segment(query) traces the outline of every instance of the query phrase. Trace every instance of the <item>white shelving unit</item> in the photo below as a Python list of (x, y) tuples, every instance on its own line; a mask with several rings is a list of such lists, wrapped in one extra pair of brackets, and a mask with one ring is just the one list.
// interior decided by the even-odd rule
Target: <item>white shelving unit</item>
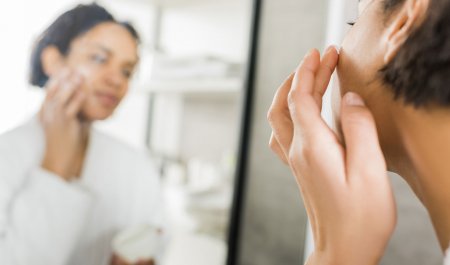
[[(212, 77), (195, 75), (195, 77), (175, 77), (166, 81), (165, 76), (160, 80), (149, 77), (155, 74), (152, 70), (158, 67), (158, 56), (166, 56), (175, 60), (182, 58), (217, 58), (238, 65), (247, 59), (247, 36), (246, 27), (250, 28), (251, 0), (116, 0), (152, 6), (155, 14), (152, 43), (147, 43), (143, 46), (147, 65), (143, 65), (134, 89), (136, 94), (150, 96), (148, 142), (151, 150), (163, 159), (173, 158), (175, 162), (168, 159), (165, 163), (180, 163), (175, 166), (181, 168), (193, 159), (197, 159), (203, 163), (216, 166), (219, 170), (220, 159), (226, 152), (233, 152), (239, 133), (239, 114), (244, 82), (244, 77), (230, 77), (219, 75)], [(222, 188), (230, 188), (229, 194), (225, 192), (219, 193), (212, 190), (210, 196), (201, 197), (197, 194), (190, 194), (187, 185), (173, 186), (164, 185), (164, 196), (171, 199), (166, 205), (168, 216), (181, 216), (185, 218), (173, 218), (169, 221), (172, 238), (165, 255), (165, 265), (195, 264), (200, 265), (221, 265), (225, 263), (227, 249), (225, 237), (226, 216), (231, 200), (232, 187), (227, 184)], [(209, 230), (199, 231), (197, 227), (192, 230), (186, 228), (189, 218), (200, 226), (206, 223)], [(210, 218), (216, 212), (223, 213), (224, 218), (216, 215)], [(248, 10), (248, 25), (245, 25), (246, 14)], [(186, 170), (184, 178), (189, 175)], [(184, 198), (177, 198), (184, 194)], [(175, 188), (180, 190), (172, 192)]]
[[(199, 4), (207, 2), (211, 2), (211, 0), (132, 0), (134, 2), (143, 3), (165, 8), (170, 8), (187, 6), (191, 6), (195, 4)], [(121, 0), (119, 1), (129, 2), (130, 0)]]
[(163, 94), (167, 93), (178, 94), (222, 94), (239, 94), (242, 90), (243, 83), (242, 79), (238, 78), (230, 78), (226, 79), (208, 79), (176, 80), (158, 81), (154, 81), (146, 85), (141, 86), (138, 90), (157, 94)]

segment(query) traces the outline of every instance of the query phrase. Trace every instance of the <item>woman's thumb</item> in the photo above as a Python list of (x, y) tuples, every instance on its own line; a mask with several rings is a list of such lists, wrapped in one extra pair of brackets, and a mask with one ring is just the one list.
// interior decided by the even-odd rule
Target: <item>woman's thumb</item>
[(341, 123), (345, 141), (346, 149), (347, 166), (348, 170), (355, 170), (362, 174), (361, 170), (371, 173), (377, 172), (380, 170), (386, 170), (385, 161), (380, 146), (375, 122), (372, 114), (365, 104), (363, 99), (357, 94), (349, 91), (343, 98), (342, 102), (341, 117)]

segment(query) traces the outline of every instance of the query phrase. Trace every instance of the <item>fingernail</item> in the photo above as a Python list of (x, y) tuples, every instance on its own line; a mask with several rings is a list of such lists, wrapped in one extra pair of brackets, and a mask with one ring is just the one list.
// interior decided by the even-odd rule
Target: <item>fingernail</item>
[(304, 57), (299, 64), (296, 69), (296, 71), (300, 68), (307, 59), (311, 56), (315, 49), (311, 49)]
[(339, 46), (335, 45), (331, 45), (326, 49), (324, 54), (331, 53), (329, 52), (336, 51), (339, 55), (340, 50)]
[(303, 60), (308, 59), (306, 58), (310, 57), (314, 50), (315, 49), (312, 49), (305, 55)]
[(345, 105), (350, 106), (365, 106), (365, 104), (362, 98), (357, 94), (352, 92), (345, 93), (343, 101)]
[(340, 54), (341, 48), (339, 45), (332, 45), (332, 46), (336, 51), (339, 55)]
[(329, 47), (325, 50), (325, 54), (326, 54), (334, 50), (337, 51), (335, 47), (333, 46), (327, 46)]

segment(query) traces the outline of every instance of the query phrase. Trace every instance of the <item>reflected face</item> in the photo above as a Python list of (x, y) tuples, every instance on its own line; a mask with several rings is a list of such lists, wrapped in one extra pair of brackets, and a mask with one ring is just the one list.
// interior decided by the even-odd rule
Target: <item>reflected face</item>
[(137, 42), (126, 28), (118, 24), (110, 22), (106, 22), (98, 25), (76, 39), (71, 43), (70, 50), (64, 61), (65, 65), (79, 72), (83, 77), (84, 82), (82, 88), (87, 94), (86, 101), (82, 108), (81, 115), (88, 120), (93, 121), (106, 119), (111, 115), (127, 93), (131, 77), (138, 61), (137, 48)]

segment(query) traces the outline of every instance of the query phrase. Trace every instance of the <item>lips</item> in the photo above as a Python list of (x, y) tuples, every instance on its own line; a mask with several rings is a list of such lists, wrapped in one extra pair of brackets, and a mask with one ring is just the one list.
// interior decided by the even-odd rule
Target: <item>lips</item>
[(102, 106), (110, 108), (115, 107), (119, 104), (120, 100), (117, 96), (111, 93), (103, 92), (96, 92), (95, 95), (96, 97)]

